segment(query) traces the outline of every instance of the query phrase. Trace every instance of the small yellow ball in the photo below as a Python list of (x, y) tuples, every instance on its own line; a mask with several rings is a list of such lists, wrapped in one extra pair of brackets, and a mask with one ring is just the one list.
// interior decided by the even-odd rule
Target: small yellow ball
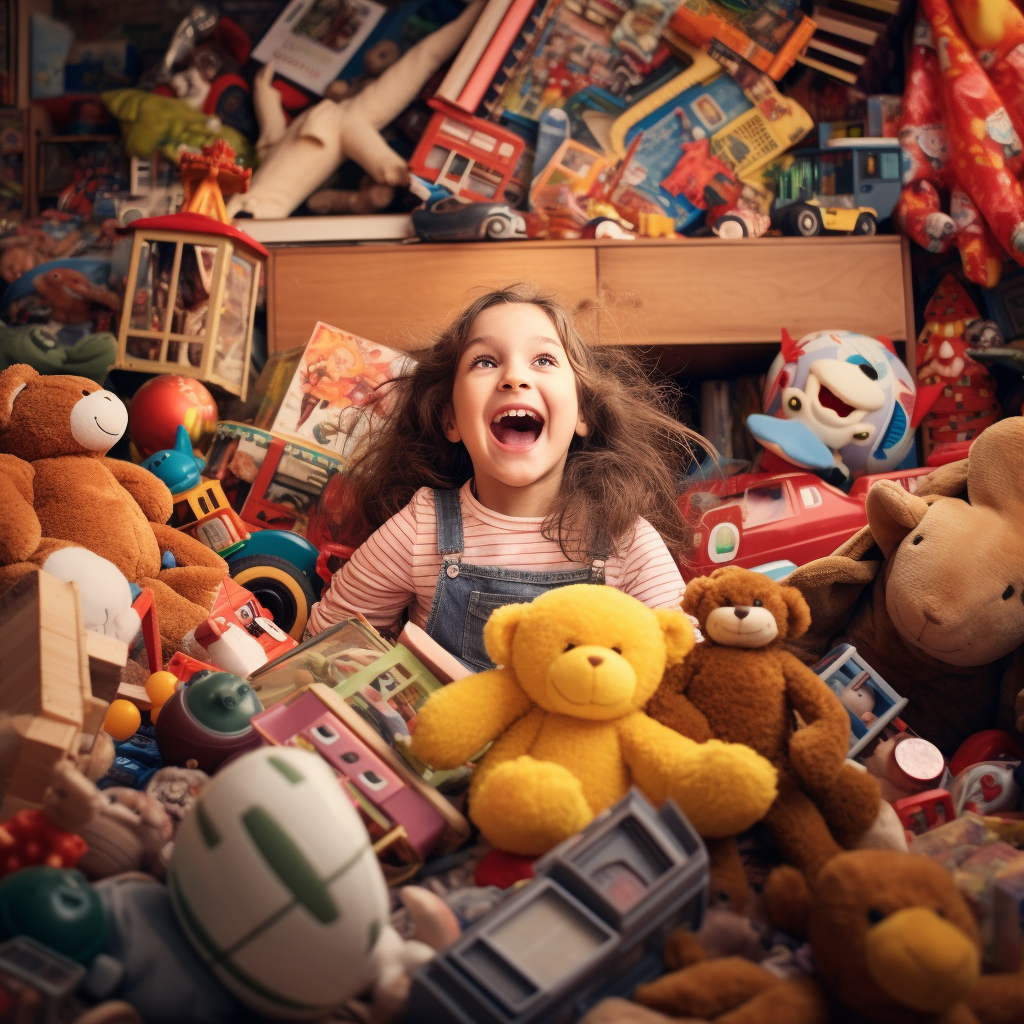
[(115, 699), (110, 705), (104, 718), (103, 729), (111, 735), (117, 742), (127, 740), (137, 732), (141, 724), (141, 716), (138, 708), (128, 700), (120, 699)]
[(155, 726), (156, 724), (163, 705), (154, 705), (150, 711), (150, 723)]
[(145, 686), (146, 693), (154, 708), (162, 706), (172, 695), (178, 683), (177, 677), (169, 671), (159, 671), (150, 675)]

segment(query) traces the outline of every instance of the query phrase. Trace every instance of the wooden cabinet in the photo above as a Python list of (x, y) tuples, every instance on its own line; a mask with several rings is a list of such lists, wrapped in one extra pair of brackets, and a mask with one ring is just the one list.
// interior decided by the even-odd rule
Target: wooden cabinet
[(696, 346), (778, 342), (782, 326), (795, 336), (832, 326), (904, 341), (915, 334), (906, 241), (894, 236), (871, 237), (770, 238), (729, 241), (717, 239), (433, 244), (381, 244), (361, 246), (272, 246), (267, 283), (271, 352), (304, 344), (318, 319), (398, 348), (411, 349), (428, 344), (434, 329), (479, 291), (518, 281), (537, 282), (572, 304), (584, 299), (600, 299), (605, 312), (597, 323), (602, 343)]

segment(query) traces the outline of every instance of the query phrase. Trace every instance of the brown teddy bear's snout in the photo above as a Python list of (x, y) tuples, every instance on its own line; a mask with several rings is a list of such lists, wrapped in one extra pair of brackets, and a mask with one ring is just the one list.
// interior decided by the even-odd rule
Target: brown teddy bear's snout
[(778, 626), (775, 617), (768, 608), (757, 605), (733, 605), (716, 608), (708, 614), (704, 628), (708, 636), (717, 643), (726, 646), (748, 648), (757, 648), (765, 646), (778, 636)]

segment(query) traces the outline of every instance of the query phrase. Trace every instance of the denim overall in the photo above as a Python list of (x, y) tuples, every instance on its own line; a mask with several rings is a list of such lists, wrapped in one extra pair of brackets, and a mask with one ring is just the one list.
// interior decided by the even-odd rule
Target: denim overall
[(464, 563), (461, 558), (464, 546), (459, 490), (434, 490), (437, 528), (437, 548), (443, 559), (426, 628), (428, 634), (474, 672), (494, 668), (484, 648), (483, 627), (494, 609), (510, 604), (528, 602), (550, 589), (577, 583), (605, 584), (604, 557), (591, 556), (590, 565), (580, 569), (545, 572), (524, 571), (495, 566), (481, 566)]

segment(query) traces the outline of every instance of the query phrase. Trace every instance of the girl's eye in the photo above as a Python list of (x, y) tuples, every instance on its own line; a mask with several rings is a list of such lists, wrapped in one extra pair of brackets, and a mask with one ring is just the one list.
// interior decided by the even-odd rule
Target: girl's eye
[(476, 356), (471, 362), (469, 366), (470, 369), (478, 366), (482, 366), (486, 368), (494, 368), (497, 364), (491, 357), (483, 356)]
[(549, 366), (553, 366), (557, 365), (555, 359), (551, 356), (543, 355), (537, 357), (535, 361), (538, 365)]

